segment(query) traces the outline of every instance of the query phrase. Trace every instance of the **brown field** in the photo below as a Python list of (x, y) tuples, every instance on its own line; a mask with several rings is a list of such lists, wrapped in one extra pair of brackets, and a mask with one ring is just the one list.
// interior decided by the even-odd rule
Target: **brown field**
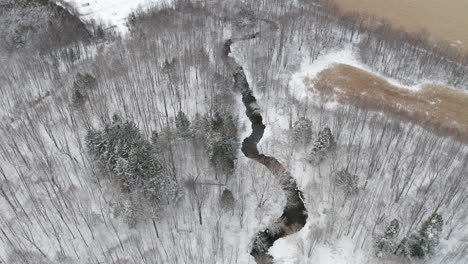
[(304, 82), (310, 91), (318, 91), (324, 94), (329, 94), (333, 93), (341, 103), (350, 103), (359, 107), (377, 111), (381, 111), (418, 124), (439, 134), (448, 134), (460, 140), (468, 142), (468, 93), (443, 86), (429, 84), (423, 86), (419, 91), (413, 91), (396, 86), (388, 82), (381, 77), (355, 67), (343, 64), (338, 64), (320, 72), (315, 80), (305, 78)]
[(414, 31), (422, 29), (426, 29), (430, 34), (433, 41), (447, 41), (458, 46), (466, 52), (468, 51), (468, 0), (370, 0), (335, 0), (344, 11), (366, 11), (379, 17), (388, 19), (398, 27), (402, 27), (408, 31)]

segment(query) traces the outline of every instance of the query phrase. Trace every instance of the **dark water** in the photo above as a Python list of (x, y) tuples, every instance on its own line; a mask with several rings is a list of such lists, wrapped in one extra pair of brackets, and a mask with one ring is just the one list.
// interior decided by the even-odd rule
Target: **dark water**
[(259, 153), (257, 146), (263, 136), (266, 127), (263, 123), (263, 119), (257, 108), (256, 100), (248, 83), (243, 68), (233, 58), (229, 57), (231, 50), (231, 46), (234, 42), (254, 39), (261, 33), (255, 33), (236, 39), (229, 39), (225, 41), (223, 48), (223, 59), (229, 70), (231, 70), (235, 83), (235, 90), (240, 92), (242, 96), (242, 100), (246, 110), (245, 112), (251, 123), (252, 132), (251, 135), (244, 139), (241, 149), (245, 156), (258, 162), (266, 167), (273, 175), (280, 185), (286, 196), (286, 204), (281, 217), (276, 220), (266, 229), (257, 233), (253, 241), (250, 254), (254, 257), (257, 263), (273, 263), (273, 258), (268, 253), (269, 248), (273, 245), (275, 241), (283, 237), (291, 234), (297, 232), (305, 226), (308, 215), (303, 200), (303, 194), (298, 188), (295, 180), (290, 173), (276, 158)]

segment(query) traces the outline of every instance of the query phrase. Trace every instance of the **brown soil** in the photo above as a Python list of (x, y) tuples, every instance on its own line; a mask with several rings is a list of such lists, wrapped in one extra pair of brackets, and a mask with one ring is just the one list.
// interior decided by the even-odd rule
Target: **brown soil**
[(449, 134), (460, 140), (468, 142), (468, 93), (458, 90), (439, 85), (429, 84), (424, 86), (418, 91), (412, 91), (393, 85), (381, 77), (355, 67), (343, 64), (338, 64), (320, 72), (315, 80), (305, 78), (304, 82), (310, 91), (318, 91), (324, 94), (329, 94), (333, 93), (341, 103), (351, 103), (359, 107), (389, 113), (400, 118), (412, 121), (439, 134)]

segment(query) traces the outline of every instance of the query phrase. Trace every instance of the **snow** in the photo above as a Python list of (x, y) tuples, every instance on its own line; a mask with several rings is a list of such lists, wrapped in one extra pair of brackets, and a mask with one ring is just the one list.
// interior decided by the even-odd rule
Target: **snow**
[[(96, 262), (107, 254), (120, 254), (115, 232), (124, 242), (127, 249), (135, 237), (141, 237), (144, 250), (153, 251), (171, 239), (181, 242), (173, 245), (175, 252), (184, 250), (207, 255), (213, 254), (210, 249), (217, 249), (215, 242), (226, 248), (225, 264), (229, 255), (239, 254), (239, 258), (230, 257), (229, 263), (254, 263), (249, 253), (250, 242), (257, 231), (262, 230), (281, 215), (286, 198), (268, 171), (261, 165), (245, 157), (239, 150), (237, 172), (228, 184), (239, 204), (245, 197), (245, 215), (239, 216), (241, 209), (237, 208), (235, 214), (218, 214), (215, 199), (223, 188), (210, 187), (211, 200), (204, 205), (202, 214), (206, 216), (204, 226), (193, 225), (192, 218), (197, 217), (187, 204), (171, 213), (159, 222), (161, 235), (158, 247), (152, 248), (150, 244), (154, 239), (154, 233), (147, 228), (153, 225), (141, 223), (138, 230), (130, 230), (123, 222), (109, 214), (102, 217), (105, 222), (93, 224), (96, 239), (90, 240), (91, 233), (81, 228), (90, 243), (89, 247), (80, 247), (79, 238), (74, 241), (63, 235), (68, 252), (77, 244), (78, 254), (95, 258)], [(247, 66), (252, 59), (243, 54), (239, 44), (233, 47), (234, 56), (245, 68), (247, 78), (255, 92), (258, 101), (250, 106), (262, 114), (267, 127), (259, 147), (261, 152), (276, 157), (289, 169), (304, 193), (309, 216), (306, 226), (297, 233), (278, 240), (270, 250), (275, 259), (275, 263), (322, 263), (326, 264), (363, 263), (382, 263), (373, 257), (369, 245), (372, 237), (368, 238), (367, 247), (362, 248), (358, 238), (343, 236), (334, 241), (335, 234), (327, 236), (325, 228), (332, 212), (327, 199), (328, 177), (319, 178), (316, 170), (304, 160), (310, 146), (293, 148), (289, 140), (289, 120), (294, 121), (302, 109), (295, 105), (291, 106), (285, 94), (275, 92), (273, 97), (263, 94), (255, 87), (259, 77), (249, 72)], [(166, 3), (159, 0), (112, 1), (108, 0), (65, 0), (76, 4), (84, 19), (97, 19), (106, 21), (124, 31), (125, 27), (125, 18), (135, 7)], [(349, 47), (322, 55), (312, 63), (303, 62), (299, 71), (293, 75), (289, 86), (298, 98), (310, 100), (303, 83), (304, 77), (313, 78), (321, 71), (337, 63), (343, 63), (372, 72), (358, 60), (357, 54)], [(97, 191), (92, 184), (90, 188), (72, 192), (77, 202), (90, 212), (85, 213), (101, 215), (103, 211), (113, 209), (103, 201), (114, 198), (113, 188)], [(199, 168), (211, 178), (208, 160), (197, 156), (193, 146), (181, 142), (173, 147), (177, 161), (177, 170), (195, 175)], [(61, 169), (60, 174), (72, 173), (72, 184), (64, 184), (64, 189), (80, 186), (79, 180), (92, 181), (94, 175), (85, 167), (74, 174), (70, 169), (75, 164), (60, 153), (53, 151), (51, 155)], [(251, 134), (251, 128), (240, 94), (236, 93), (232, 113), (238, 115), (240, 141)], [(184, 110), (188, 113), (204, 112), (206, 97), (201, 90), (193, 89), (196, 93), (184, 101)], [(38, 236), (40, 246), (49, 255), (54, 255), (58, 246), (45, 236)], [(456, 239), (442, 241), (443, 255), (463, 250)], [(58, 121), (55, 134), (62, 139), (75, 139), (74, 134)], [(187, 77), (188, 87), (195, 87), (197, 72), (196, 67), (191, 67)], [(45, 104), (53, 115), (50, 120), (60, 120), (59, 107), (52, 103)], [(333, 121), (312, 115), (316, 130)], [(41, 128), (45, 149), (55, 150), (53, 143)], [(73, 156), (79, 157), (81, 151), (74, 140), (69, 140)], [(1, 164), (7, 175), (16, 175), (13, 166), (5, 162)], [(266, 203), (260, 208), (257, 194), (264, 188), (267, 192), (264, 199)], [(340, 107), (336, 101), (326, 102), (325, 109), (334, 109)], [(19, 130), (26, 124), (19, 118), (13, 125), (13, 129)], [(47, 197), (47, 192), (37, 187), (35, 197)], [(84, 126), (80, 126), (77, 138), (83, 138), (86, 133)], [(29, 143), (26, 139), (19, 138), (22, 150)], [(211, 263), (221, 263), (222, 257), (214, 255)], [(20, 199), (28, 198), (26, 192), (19, 188)], [(0, 246), (0, 256), (6, 256), (7, 248)], [(8, 208), (5, 200), (0, 199), (0, 208)], [(226, 40), (232, 33), (227, 28), (223, 33)], [(39, 181), (41, 174), (26, 175)], [(0, 142), (5, 145), (11, 138), (3, 137)], [(208, 263), (194, 258), (191, 263)], [(309, 252), (311, 241), (315, 242), (313, 250)], [(215, 235), (218, 229), (222, 231), (220, 238)], [(99, 263), (110, 263), (109, 258), (105, 259)], [(365, 129), (362, 138), (367, 138), (368, 133)], [(118, 112), (120, 105), (112, 105)], [(56, 214), (51, 214), (54, 220), (58, 219)], [(417, 86), (405, 88), (417, 90)], [(300, 113), (308, 117), (310, 112)], [(107, 223), (111, 223), (114, 229), (110, 229)], [(431, 263), (442, 263), (436, 259)], [(216, 60), (210, 52), (211, 60)], [(90, 6), (81, 6), (88, 2)], [(129, 251), (122, 256), (130, 255)], [(289, 75), (283, 80), (289, 80)]]
[[(306, 105), (318, 105), (318, 100), (312, 94), (308, 94), (303, 83), (305, 77), (313, 79), (321, 71), (337, 63), (347, 64), (370, 72), (383, 77), (392, 84), (414, 91), (419, 89), (419, 85), (410, 87), (376, 73), (360, 62), (357, 55), (351, 47), (335, 50), (318, 57), (313, 63), (309, 63), (306, 55), (297, 71), (289, 72), (278, 78), (285, 80), (288, 85), (281, 85), (289, 90), (283, 94), (275, 91), (274, 96), (270, 96), (257, 86), (254, 69), (255, 65), (249, 63), (250, 57), (237, 46), (233, 46), (233, 56), (240, 65), (244, 66), (244, 70), (255, 96), (266, 127), (264, 136), (258, 145), (260, 152), (274, 156), (288, 168), (303, 192), (309, 216), (307, 223), (299, 232), (280, 239), (270, 248), (269, 252), (274, 258), (274, 263), (298, 264), (303, 263), (333, 264), (372, 263), (400, 263), (401, 259), (381, 259), (374, 255), (372, 235), (365, 232), (370, 232), (372, 226), (365, 224), (357, 236), (341, 235), (336, 237), (327, 233), (327, 229), (330, 224), (330, 219), (335, 212), (328, 197), (327, 184), (329, 178), (320, 176), (319, 171), (304, 160), (311, 145), (292, 147), (289, 134), (290, 129), (288, 125), (290, 120), (305, 115), (313, 121), (316, 133), (323, 126), (333, 124), (332, 120), (324, 120), (317, 115), (310, 116), (303, 112), (297, 113), (289, 107), (288, 95), (292, 95)], [(444, 242), (442, 254), (425, 263), (439, 263), (446, 253), (458, 254), (461, 250), (454, 247), (456, 243), (451, 240), (449, 244)], [(240, 116), (240, 121), (246, 129), (242, 132), (240, 138), (244, 138), (250, 131), (247, 119)], [(325, 110), (332, 110), (340, 108), (340, 103), (331, 100), (324, 105)], [(238, 101), (239, 113), (243, 113), (242, 103), (239, 96)], [(368, 131), (363, 131), (363, 138), (368, 138)], [(275, 220), (275, 214), (270, 214), (270, 220)], [(263, 225), (259, 224), (255, 230), (261, 230)], [(322, 170), (323, 175), (327, 174), (326, 170)], [(369, 219), (376, 217), (368, 215)], [(377, 232), (381, 232), (381, 226)], [(338, 221), (347, 221), (343, 219)]]
[(105, 22), (107, 24), (112, 27), (116, 27), (119, 32), (124, 33), (127, 31), (126, 25), (126, 19), (131, 12), (141, 8), (147, 8), (156, 5), (167, 5), (171, 3), (171, 0), (63, 0), (66, 2), (75, 6), (78, 11), (81, 15), (81, 18), (88, 21), (93, 20)]
[[(332, 245), (330, 245), (319, 243), (311, 252), (311, 257), (308, 263), (327, 264), (354, 264), (365, 263), (369, 261), (369, 254), (362, 250), (355, 250), (356, 246), (354, 240), (348, 237), (344, 237), (336, 242)], [(306, 245), (306, 232), (302, 231), (298, 233), (281, 239), (276, 242), (270, 250), (270, 252), (275, 259), (275, 263), (294, 264), (304, 263), (304, 255), (307, 256), (309, 249)]]
[(383, 78), (391, 84), (403, 88), (413, 91), (421, 90), (422, 84), (411, 86), (405, 85), (396, 80), (384, 76), (372, 70), (358, 59), (358, 56), (351, 46), (348, 46), (343, 49), (335, 50), (320, 56), (310, 64), (308, 56), (301, 62), (300, 70), (292, 75), (289, 84), (291, 95), (299, 100), (303, 100), (311, 95), (307, 91), (303, 81), (306, 77), (312, 80), (315, 79), (320, 72), (331, 67), (336, 64), (345, 64), (370, 72)]
[(312, 263), (320, 263), (335, 264), (344, 263), (351, 264), (366, 263), (368, 260), (368, 253), (366, 253), (361, 250), (354, 250), (356, 246), (354, 241), (346, 236), (338, 242), (336, 246), (332, 247), (324, 245), (318, 245), (316, 249), (312, 259)]

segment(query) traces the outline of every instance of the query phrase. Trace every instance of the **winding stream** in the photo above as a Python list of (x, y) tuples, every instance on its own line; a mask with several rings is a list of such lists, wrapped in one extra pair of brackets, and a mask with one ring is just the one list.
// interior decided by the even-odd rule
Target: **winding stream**
[(228, 55), (231, 53), (231, 45), (236, 42), (253, 39), (260, 35), (260, 31), (237, 39), (229, 39), (224, 42), (222, 58), (227, 67), (232, 73), (235, 84), (235, 90), (241, 93), (243, 103), (246, 109), (246, 114), (251, 123), (252, 134), (243, 140), (241, 150), (245, 156), (258, 162), (265, 166), (274, 176), (279, 183), (286, 196), (286, 204), (283, 211), (283, 214), (264, 230), (257, 233), (253, 241), (252, 248), (250, 253), (255, 259), (257, 263), (273, 263), (273, 257), (268, 253), (269, 249), (274, 243), (278, 239), (297, 232), (303, 228), (306, 222), (308, 216), (307, 211), (303, 202), (303, 194), (298, 188), (295, 180), (290, 173), (276, 158), (259, 153), (257, 145), (262, 138), (266, 127), (252, 91), (249, 86), (244, 70), (233, 58)]

